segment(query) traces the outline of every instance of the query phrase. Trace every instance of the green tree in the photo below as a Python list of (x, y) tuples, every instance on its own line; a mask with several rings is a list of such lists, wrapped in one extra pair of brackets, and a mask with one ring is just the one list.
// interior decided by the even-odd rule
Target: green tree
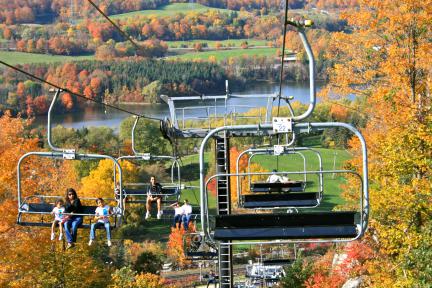
[(134, 269), (138, 272), (145, 272), (155, 274), (157, 274), (162, 268), (163, 261), (160, 256), (159, 256), (154, 253), (147, 251), (145, 251), (139, 255), (134, 264)]
[(304, 282), (311, 276), (312, 272), (312, 265), (304, 260), (302, 257), (298, 257), (290, 266), (285, 267), (285, 276), (282, 278), (280, 283), (281, 287), (285, 287), (289, 288), (294, 287), (305, 287)]
[[(135, 148), (138, 152), (143, 153), (150, 153), (154, 155), (170, 155), (171, 151), (170, 142), (163, 137), (160, 131), (159, 122), (157, 121), (146, 119), (139, 119), (135, 132)], [(130, 117), (121, 122), (120, 128), (120, 139), (124, 141), (131, 138), (132, 129), (135, 119), (136, 118)]]
[(160, 81), (153, 81), (142, 89), (142, 93), (147, 100), (148, 102), (153, 103), (159, 102), (159, 97), (162, 87), (162, 83), (161, 85)]

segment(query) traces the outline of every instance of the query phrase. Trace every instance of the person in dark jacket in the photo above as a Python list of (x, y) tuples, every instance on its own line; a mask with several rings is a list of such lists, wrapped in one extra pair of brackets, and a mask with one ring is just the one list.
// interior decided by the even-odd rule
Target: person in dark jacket
[(151, 216), (151, 202), (157, 201), (157, 208), (158, 212), (157, 215), (157, 219), (160, 219), (162, 214), (161, 205), (162, 197), (161, 195), (162, 191), (162, 187), (158, 182), (157, 184), (156, 177), (151, 175), (150, 180), (150, 184), (147, 193), (146, 210), (147, 208), (145, 219), (149, 219)]
[(68, 188), (66, 191), (65, 212), (69, 214), (69, 218), (64, 224), (66, 239), (68, 243), (67, 248), (73, 247), (76, 241), (77, 237), (77, 232), (78, 228), (83, 222), (83, 215), (72, 215), (82, 213), (82, 206), (80, 200), (77, 195), (76, 191), (72, 188)]

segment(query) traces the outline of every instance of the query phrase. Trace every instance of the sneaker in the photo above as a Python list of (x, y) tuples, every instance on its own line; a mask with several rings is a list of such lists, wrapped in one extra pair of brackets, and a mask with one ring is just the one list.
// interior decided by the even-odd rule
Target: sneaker
[(66, 249), (69, 249), (74, 247), (74, 244), (72, 243), (68, 243), (66, 247)]
[(63, 238), (63, 234), (60, 234), (58, 239), (60, 242)]
[(51, 233), (51, 240), (54, 240), (55, 238), (55, 233)]
[(88, 245), (89, 246), (91, 246), (93, 242), (93, 240), (89, 240)]
[(110, 240), (107, 241), (107, 245), (109, 248), (112, 244)]
[(149, 219), (151, 217), (150, 212), (147, 211), (146, 214), (145, 219)]
[(157, 214), (157, 219), (161, 219), (162, 211), (159, 211)]

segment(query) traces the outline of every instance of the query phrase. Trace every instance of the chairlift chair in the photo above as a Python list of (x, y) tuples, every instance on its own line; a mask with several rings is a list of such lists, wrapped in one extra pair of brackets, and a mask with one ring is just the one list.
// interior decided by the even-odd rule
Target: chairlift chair
[[(151, 161), (152, 160), (169, 160), (172, 162), (171, 167), (171, 183), (162, 183), (162, 190), (161, 194), (155, 196), (162, 196), (165, 202), (168, 201), (171, 203), (178, 201), (179, 197), (180, 197), (182, 185), (181, 186), (180, 165), (177, 157), (161, 155), (161, 156), (156, 155), (152, 155), (149, 153), (144, 153), (136, 151), (135, 142), (135, 131), (140, 117), (135, 117), (134, 126), (133, 124), (131, 136), (132, 140), (132, 150), (135, 155), (123, 156), (117, 158), (117, 161), (126, 160)], [(147, 193), (149, 183), (126, 183), (125, 186), (131, 186), (134, 188), (123, 188), (123, 196), (127, 199), (126, 203), (146, 203), (146, 199), (138, 199), (145, 197)], [(126, 197), (132, 196), (136, 199), (130, 199)]]
[(186, 259), (195, 261), (202, 260), (212, 260), (218, 257), (218, 252), (216, 247), (210, 243), (205, 242), (203, 236), (199, 233), (186, 233), (183, 237), (183, 245), (185, 253)]
[[(364, 233), (367, 227), (369, 213), (367, 171), (367, 155), (366, 144), (363, 137), (357, 129), (346, 123), (332, 122), (328, 123), (293, 123), (293, 131), (299, 132), (338, 127), (348, 129), (358, 137), (362, 146), (363, 164), (363, 171), (362, 175), (350, 170), (307, 171), (308, 174), (349, 173), (359, 178), (361, 185), (359, 190), (361, 195), (358, 209), (354, 211), (332, 212), (317, 212), (313, 211), (294, 213), (247, 214), (235, 215), (215, 215), (215, 226), (210, 228), (208, 212), (208, 192), (207, 185), (213, 179), (219, 177), (259, 175), (265, 173), (230, 173), (213, 175), (205, 183), (204, 158), (204, 148), (209, 139), (219, 132), (229, 132), (233, 130), (250, 130), (255, 131), (263, 129), (267, 130), (272, 129), (273, 125), (264, 125), (260, 126), (254, 125), (227, 126), (214, 129), (203, 140), (200, 151), (200, 173), (201, 209), (202, 226), (205, 236), (215, 241), (221, 241), (225, 243), (232, 241), (262, 241), (259, 243), (271, 243), (275, 241), (298, 242), (329, 242), (350, 241), (360, 238)], [(244, 243), (257, 243), (255, 242), (240, 242)]]
[[(55, 102), (62, 91), (58, 89), (54, 96), (48, 111), (47, 138), (48, 144), (52, 151), (50, 152), (28, 152), (19, 159), (17, 167), (17, 187), (18, 209), (17, 224), (24, 226), (29, 226), (50, 227), (52, 221), (47, 221), (43, 218), (53, 218), (49, 216), (54, 206), (53, 203), (57, 198), (63, 198), (63, 195), (58, 196), (39, 194), (35, 194), (25, 197), (22, 196), (21, 179), (21, 167), (24, 160), (30, 156), (43, 157), (55, 159), (62, 159), (66, 161), (73, 160), (78, 160), (78, 161), (95, 159), (96, 160), (108, 159), (112, 161), (114, 165), (114, 171), (118, 170), (119, 174), (119, 185), (122, 186), (122, 170), (116, 159), (110, 156), (97, 154), (83, 154), (77, 153), (72, 149), (65, 149), (54, 146), (51, 141), (51, 113)], [(104, 199), (108, 202), (115, 202), (113, 209), (113, 214), (111, 215), (114, 219), (113, 228), (121, 224), (121, 218), (125, 212), (121, 201), (117, 201), (114, 199)], [(90, 222), (95, 214), (96, 206), (92, 205), (82, 205), (82, 213), (73, 213), (76, 215), (89, 216)], [(25, 221), (24, 216), (39, 215), (39, 219), (35, 220), (34, 218)], [(93, 201), (97, 198), (85, 198), (79, 198), (84, 202)], [(90, 224), (83, 224), (82, 227), (89, 228)]]
[[(303, 160), (303, 171), (293, 172), (288, 172), (294, 175), (298, 173), (303, 175), (303, 181), (296, 180), (292, 181), (271, 183), (267, 182), (258, 182), (252, 183), (251, 174), (247, 175), (250, 189), (253, 194), (243, 194), (244, 190), (241, 184), (241, 177), (237, 177), (237, 187), (238, 205), (239, 207), (255, 209), (265, 209), (277, 207), (284, 208), (296, 207), (297, 208), (313, 208), (318, 206), (321, 202), (323, 189), (323, 175), (317, 172), (318, 180), (318, 192), (305, 192), (307, 177), (306, 158), (300, 151), (312, 151), (317, 155), (318, 161), (318, 172), (322, 170), (322, 159), (319, 151), (313, 149), (308, 147), (283, 147), (282, 145), (280, 150), (277, 154), (274, 147), (260, 148), (251, 148), (241, 152), (237, 158), (236, 165), (236, 170), (239, 174), (239, 163), (242, 156), (246, 154), (249, 155), (248, 160), (248, 173), (250, 173), (250, 166), (252, 158), (257, 155), (289, 155), (298, 154)], [(270, 174), (289, 174), (283, 170), (282, 172), (273, 172)]]

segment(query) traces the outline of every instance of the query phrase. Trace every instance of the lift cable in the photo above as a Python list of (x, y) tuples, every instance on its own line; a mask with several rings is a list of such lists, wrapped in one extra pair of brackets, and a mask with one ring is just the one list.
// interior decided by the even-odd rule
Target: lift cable
[(162, 121), (162, 119), (157, 118), (138, 114), (122, 108), (93, 99), (85, 96), (85, 95), (79, 93), (73, 92), (70, 90), (66, 88), (61, 87), (58, 85), (43, 79), (37, 76), (19, 68), (9, 64), (1, 60), (0, 59), (0, 64), (2, 64), (29, 77), (56, 88), (67, 93), (69, 93), (78, 97), (91, 101), (95, 103), (101, 104), (107, 107), (109, 107), (126, 113), (139, 117), (147, 119), (152, 120)]
[[(277, 116), (279, 116), (281, 99), (282, 97), (282, 85), (284, 70), (284, 64), (285, 52), (286, 40), (287, 26), (289, 25), (288, 18), (288, 4), (289, 0), (285, 0), (285, 11), (284, 22), (283, 35), (283, 39), (281, 57), (281, 64), (280, 73), (279, 86), (278, 103)], [(291, 105), (287, 106), (291, 109), (291, 113), (293, 113)]]
[(135, 42), (132, 38), (117, 25), (114, 21), (110, 19), (108, 15), (107, 15), (91, 0), (87, 0), (102, 16), (106, 19), (121, 33), (123, 37), (133, 44), (133, 46), (139, 50), (143, 49), (142, 48), (142, 47)]

